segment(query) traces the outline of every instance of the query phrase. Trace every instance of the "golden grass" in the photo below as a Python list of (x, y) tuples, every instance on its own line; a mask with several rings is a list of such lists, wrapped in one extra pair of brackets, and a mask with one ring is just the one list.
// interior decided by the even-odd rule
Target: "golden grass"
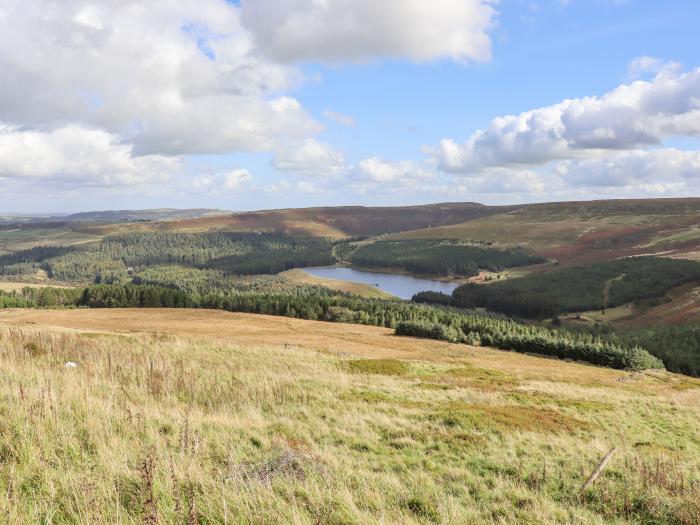
[(53, 282), (41, 283), (30, 283), (14, 282), (0, 281), (0, 291), (6, 291), (8, 292), (21, 290), (26, 287), (33, 288), (43, 288), (47, 287), (56, 288), (71, 288), (72, 286), (60, 284), (54, 284)]
[[(386, 329), (199, 310), (127, 310), (1, 311), (0, 320), (0, 514), (8, 524), (61, 523), (227, 523), (356, 524), (497, 523), (588, 524), (644, 522), (694, 524), (700, 510), (700, 390), (687, 378), (669, 373), (635, 374), (505, 352), (394, 336)], [(580, 495), (580, 486), (603, 454), (614, 445), (619, 451), (591, 490)]]
[(294, 269), (278, 274), (291, 282), (297, 284), (321, 286), (331, 289), (356, 295), (367, 298), (395, 299), (396, 297), (376, 287), (371, 285), (346, 281), (324, 278), (313, 276), (299, 269)]

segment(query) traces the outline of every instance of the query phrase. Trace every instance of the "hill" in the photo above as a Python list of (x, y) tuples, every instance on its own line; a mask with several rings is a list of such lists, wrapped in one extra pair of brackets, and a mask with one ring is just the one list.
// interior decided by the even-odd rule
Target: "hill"
[(540, 255), (556, 259), (565, 264), (579, 263), (606, 260), (632, 255), (657, 254), (686, 258), (696, 258), (700, 252), (700, 198), (681, 199), (655, 199), (570, 202), (525, 205), (513, 210), (461, 223), (402, 233), (391, 237), (397, 239), (456, 239), (465, 241), (478, 240), (525, 247)]
[[(199, 310), (103, 310), (39, 311), (24, 310), (0, 312), (3, 429), (0, 438), (3, 455), (1, 511), (9, 523), (120, 523), (325, 523), (329, 524), (524, 523), (559, 524), (696, 523), (700, 498), (698, 479), (700, 382), (669, 373), (631, 373), (461, 345), (394, 337), (388, 329)], [(615, 446), (616, 451), (603, 475), (586, 491), (580, 487), (604, 454)]]
[(396, 207), (372, 207), (350, 206), (271, 210), (256, 211), (147, 224), (93, 225), (80, 228), (90, 232), (102, 234), (138, 230), (157, 230), (200, 231), (217, 230), (240, 231), (271, 231), (282, 232), (294, 235), (308, 235), (335, 238), (341, 238), (355, 236), (371, 236), (463, 222), (515, 209), (509, 206), (488, 206), (477, 203), (441, 203), (428, 205)]

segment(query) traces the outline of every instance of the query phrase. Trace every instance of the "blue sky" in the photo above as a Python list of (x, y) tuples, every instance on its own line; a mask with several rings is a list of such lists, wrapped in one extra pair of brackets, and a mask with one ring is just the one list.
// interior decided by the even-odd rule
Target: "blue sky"
[[(161, 207), (216, 207), (239, 210), (296, 206), (350, 204), (386, 205), (461, 200), (502, 203), (593, 198), (698, 195), (700, 187), (700, 80), (699, 40), (700, 1), (532, 0), (438, 0), (431, 2), (387, 0), (380, 8), (368, 1), (329, 0), (320, 8), (311, 0), (258, 0), (253, 4), (208, 0), (183, 3), (175, 12), (157, 0), (135, 21), (133, 11), (103, 2), (68, 0), (62, 13), (52, 10), (48, 2), (36, 0), (36, 15), (6, 6), (0, 66), (9, 73), (7, 85), (0, 86), (0, 197), (6, 204), (2, 212), (51, 212), (90, 209)], [(129, 40), (134, 26), (145, 45), (139, 50)], [(511, 115), (523, 117), (503, 126), (493, 120)], [(67, 29), (79, 36), (60, 48)], [(45, 43), (52, 31), (59, 36), (59, 47)], [(573, 107), (560, 107), (566, 99), (580, 99)], [(100, 60), (93, 75), (89, 72), (91, 59)], [(56, 100), (46, 101), (46, 89), (56, 94)], [(535, 120), (521, 116), (535, 110)], [(83, 108), (78, 98), (91, 100)]]

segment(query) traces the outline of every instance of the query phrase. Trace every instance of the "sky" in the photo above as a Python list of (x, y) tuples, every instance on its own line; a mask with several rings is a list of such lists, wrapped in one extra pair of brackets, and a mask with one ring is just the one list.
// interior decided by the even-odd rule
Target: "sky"
[(691, 0), (233, 0), (0, 0), (0, 213), (63, 213), (87, 210), (202, 207), (241, 210), (340, 205), (402, 205), (449, 201), (472, 201), (494, 204), (612, 198), (700, 196), (700, 1)]

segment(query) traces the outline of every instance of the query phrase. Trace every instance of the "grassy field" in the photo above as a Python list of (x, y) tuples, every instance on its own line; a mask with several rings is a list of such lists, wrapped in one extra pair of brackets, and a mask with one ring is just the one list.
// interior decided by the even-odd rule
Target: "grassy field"
[(637, 304), (629, 303), (613, 308), (573, 313), (562, 317), (562, 321), (576, 324), (582, 322), (591, 323), (595, 322), (608, 323), (625, 327), (643, 327), (654, 324), (673, 325), (700, 319), (700, 287), (692, 284), (678, 287), (672, 290), (660, 300), (652, 301), (643, 301)]
[[(243, 523), (342, 524), (515, 523), (550, 524), (657, 523), (695, 524), (700, 513), (700, 382), (669, 373), (630, 373), (460, 345), (395, 337), (387, 329), (198, 310), (111, 310), (33, 311), (0, 311), (1, 420), (0, 427), (0, 510), (6, 523), (238, 524)], [(604, 473), (588, 491), (580, 488), (601, 457), (614, 446), (617, 450)]]
[(353, 294), (362, 297), (368, 298), (391, 299), (395, 299), (394, 296), (374, 286), (366, 284), (318, 277), (309, 274), (299, 269), (295, 269), (277, 274), (292, 283), (313, 286), (322, 286), (330, 289)]
[(21, 229), (0, 230), (0, 252), (12, 252), (29, 249), (39, 246), (65, 246), (79, 244), (92, 241), (99, 240), (99, 236), (88, 233), (80, 232), (59, 228), (32, 228), (26, 227)]
[(45, 282), (37, 283), (14, 282), (4, 281), (0, 281), (0, 291), (4, 291), (8, 292), (17, 291), (21, 290), (26, 287), (33, 288), (44, 288), (48, 286), (54, 288), (69, 288), (73, 286), (67, 285), (56, 284), (52, 282), (49, 284)]

